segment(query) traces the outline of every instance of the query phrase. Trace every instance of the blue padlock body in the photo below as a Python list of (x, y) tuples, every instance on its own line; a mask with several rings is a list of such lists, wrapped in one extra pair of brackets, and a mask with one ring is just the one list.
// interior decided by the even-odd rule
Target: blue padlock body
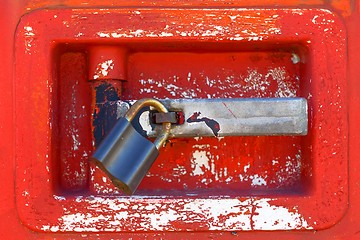
[(133, 194), (136, 189), (149, 170), (159, 154), (158, 150), (152, 142), (142, 136), (140, 133), (135, 130), (130, 121), (125, 118), (120, 118), (108, 134), (103, 140), (92, 156), (92, 160), (104, 171), (106, 172), (115, 186), (119, 188), (125, 193), (130, 195)]

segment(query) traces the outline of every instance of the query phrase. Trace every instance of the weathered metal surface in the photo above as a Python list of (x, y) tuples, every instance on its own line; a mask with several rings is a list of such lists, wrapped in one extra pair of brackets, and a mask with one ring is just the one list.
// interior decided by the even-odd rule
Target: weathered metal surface
[[(93, 114), (91, 115), (92, 119), (91, 123), (92, 127), (92, 132), (94, 140), (94, 145), (98, 147), (104, 137), (111, 129), (117, 121), (117, 106), (113, 102), (120, 100), (122, 86), (120, 81), (103, 81), (91, 81), (92, 92), (92, 96), (94, 103), (92, 103), (93, 111), (92, 109)], [(89, 156), (89, 154), (86, 155)]]
[[(203, 231), (204, 236), (208, 230), (251, 231), (251, 235), (237, 235), (266, 238), (279, 236), (313, 238), (314, 232), (305, 229), (327, 229), (314, 233), (321, 236), (342, 224), (340, 219), (350, 213), (348, 201), (355, 194), (348, 191), (348, 116), (354, 130), (357, 126), (353, 114), (347, 115), (348, 100), (356, 98), (357, 91), (351, 89), (353, 98), (347, 98), (346, 57), (346, 33), (343, 19), (326, 9), (217, 9), (212, 5), (211, 9), (200, 10), (188, 7), (183, 12), (173, 8), (121, 9), (73, 9), (41, 10), (25, 15), (19, 23), (16, 38), (15, 105), (15, 127), (16, 175), (14, 212), (21, 222), (21, 231), (35, 238), (47, 238), (51, 234), (60, 233), (57, 237), (81, 237), (70, 232), (82, 232), (84, 237), (113, 238), (130, 231)], [(120, 94), (119, 87), (114, 88), (115, 102), (121, 99), (137, 99), (145, 97), (168, 98), (191, 98), (302, 97), (307, 99), (309, 106), (309, 131), (307, 136), (224, 137), (173, 139), (162, 151), (158, 160), (140, 186), (137, 196), (129, 198), (120, 194), (101, 171), (93, 166), (79, 165), (93, 149), (98, 137), (93, 137), (95, 127), (101, 130), (110, 121), (105, 117), (100, 117), (101, 104), (111, 104), (105, 93), (102, 101), (96, 101), (97, 87), (109, 82), (87, 83), (87, 50), (97, 41), (103, 44), (125, 46), (132, 50), (128, 58), (128, 80)], [(70, 108), (77, 98), (89, 101), (83, 114), (81, 106)], [(77, 130), (82, 141), (75, 147), (72, 135)], [(68, 150), (70, 157), (59, 157), (59, 148)], [(304, 231), (268, 232), (252, 230), (291, 230), (304, 229)], [(77, 176), (82, 181), (79, 188), (70, 184)], [(73, 111), (73, 124), (67, 124), (66, 115)], [(59, 169), (59, 165), (66, 166), (69, 178)], [(81, 97), (82, 92), (93, 94), (92, 99)], [(356, 146), (357, 141), (354, 135), (349, 146)], [(89, 126), (102, 118), (102, 124)], [(347, 217), (347, 224), (358, 217)], [(97, 136), (103, 137), (105, 131), (99, 130)], [(350, 153), (356, 156), (355, 148), (350, 147)], [(171, 1), (166, 1), (167, 6), (173, 6)], [(117, 83), (111, 82), (109, 90)], [(351, 84), (358, 86), (354, 78)], [(80, 91), (68, 91), (74, 87)]]
[[(215, 136), (219, 137), (228, 136), (242, 136), (251, 135), (255, 136), (264, 135), (306, 135), (308, 127), (308, 112), (306, 99), (302, 98), (271, 98), (225, 99), (165, 99), (160, 101), (171, 111), (179, 111), (183, 112), (186, 120), (183, 124), (173, 125), (170, 132), (170, 136), (174, 138), (185, 137), (194, 137)], [(151, 110), (142, 112), (140, 125), (147, 136), (156, 137), (161, 131), (161, 127), (153, 124), (151, 118)], [(128, 109), (130, 108), (133, 101), (117, 101), (118, 109), (118, 117), (123, 117)]]

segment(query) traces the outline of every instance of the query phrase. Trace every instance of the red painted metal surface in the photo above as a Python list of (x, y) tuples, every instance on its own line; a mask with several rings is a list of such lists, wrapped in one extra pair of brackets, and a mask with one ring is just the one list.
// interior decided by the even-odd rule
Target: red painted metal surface
[[(359, 20), (357, 12), (338, 2), (311, 9), (189, 9), (182, 11), (171, 9), (78, 9), (74, 0), (69, 9), (35, 10), (21, 18), (14, 38), (15, 54), (14, 81), (10, 81), (11, 60), (2, 64), (9, 79), (2, 80), (3, 86), (13, 90), (1, 95), (2, 103), (14, 96), (14, 108), (4, 105), (4, 111), (13, 112), (14, 122), (7, 116), (1, 117), (1, 126), (8, 141), (1, 142), (4, 148), (1, 164), (4, 177), (0, 211), (2, 218), (1, 230), (6, 239), (62, 237), (67, 238), (161, 237), (184, 238), (222, 237), (263, 238), (327, 238), (334, 236), (346, 239), (356, 239), (359, 213), (357, 182), (357, 121), (359, 116), (356, 78), (357, 42), (358, 30), (354, 27)], [(306, 97), (309, 103), (309, 134), (304, 137), (248, 137), (173, 139), (164, 149), (134, 197), (125, 197), (114, 188), (104, 174), (87, 162), (96, 142), (95, 121), (102, 104), (106, 104), (113, 99), (98, 100), (98, 92), (104, 84), (110, 84), (116, 97), (125, 100), (147, 97), (173, 98), (266, 97)], [(101, 59), (94, 54), (94, 46), (101, 50), (101, 46), (121, 46), (121, 58), (117, 59), (109, 52), (109, 59)], [(125, 60), (121, 72), (112, 72), (108, 60)], [(4, 31), (13, 32), (22, 8), (12, 5), (12, 9), (20, 11), (14, 18), (9, 27), (1, 26)], [(103, 74), (98, 81), (89, 81), (93, 72)], [(4, 49), (11, 56), (11, 38)], [(40, 5), (34, 1), (26, 3), (30, 9)], [(193, 233), (179, 233), (167, 232), (185, 230)], [(288, 1), (293, 8), (299, 3)], [(261, 230), (276, 230), (270, 234)], [(15, 164), (7, 164), (6, 159)]]

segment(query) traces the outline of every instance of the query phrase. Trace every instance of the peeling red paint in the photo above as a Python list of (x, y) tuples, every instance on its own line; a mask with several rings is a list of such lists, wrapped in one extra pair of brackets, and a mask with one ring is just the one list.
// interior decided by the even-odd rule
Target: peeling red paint
[[(72, 9), (36, 11), (23, 17), (18, 28), (16, 50), (16, 163), (17, 168), (16, 187), (17, 207), (21, 221), (29, 228), (46, 232), (68, 232), (177, 231), (223, 230), (232, 231), (316, 229), (327, 228), (337, 223), (347, 208), (347, 165), (346, 80), (345, 29), (338, 17), (328, 10), (314, 9), (215, 9), (179, 11), (171, 9), (121, 9)], [(89, 175), (81, 180), (82, 192), (76, 194), (72, 193), (76, 169), (74, 162), (82, 159), (75, 154), (79, 145), (70, 146), (75, 140), (60, 129), (69, 127), (65, 116), (49, 107), (59, 103), (60, 110), (66, 110), (66, 106), (77, 112), (72, 118), (70, 126), (81, 110), (70, 104), (88, 99), (87, 109), (96, 106), (93, 99), (71, 97), (78, 78), (84, 85), (78, 89), (86, 95), (94, 94), (92, 83), (86, 80), (86, 71), (72, 73), (70, 61), (59, 59), (60, 50), (67, 54), (86, 54), (89, 43), (95, 40), (115, 44), (127, 45), (134, 52), (129, 55), (128, 83), (121, 83), (119, 92), (124, 100), (146, 97), (186, 97), (191, 98), (224, 97), (285, 97), (302, 96), (307, 98), (310, 104), (309, 135), (305, 137), (248, 137), (173, 139), (163, 151), (133, 199), (125, 197), (114, 188), (104, 174), (92, 166), (81, 166)], [(58, 171), (57, 164), (68, 164), (67, 160), (59, 160), (55, 149), (68, 147), (62, 154), (75, 156), (71, 162), (73, 176), (68, 178), (64, 175), (67, 171)], [(91, 127), (78, 133), (87, 140), (86, 151), (92, 152)], [(84, 68), (87, 63), (84, 57), (80, 57), (72, 70)], [(68, 187), (57, 189), (53, 187), (65, 180)], [(91, 116), (87, 114), (81, 127), (91, 123)], [(193, 53), (193, 58), (188, 53), (200, 48), (206, 53)], [(58, 136), (63, 137), (58, 147), (55, 143)], [(65, 98), (60, 103), (54, 92)], [(173, 62), (169, 61), (168, 51), (173, 54)], [(202, 59), (200, 63), (191, 59)], [(47, 24), (51, 20), (51, 29)]]

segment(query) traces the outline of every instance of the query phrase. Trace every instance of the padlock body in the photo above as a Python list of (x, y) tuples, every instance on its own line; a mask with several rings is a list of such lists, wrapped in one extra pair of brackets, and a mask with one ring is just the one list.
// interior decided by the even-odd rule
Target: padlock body
[(126, 118), (120, 118), (109, 133), (104, 139), (96, 150), (92, 157), (92, 159), (102, 170), (106, 172), (115, 186), (119, 188), (125, 193), (130, 195), (132, 195), (144, 177), (159, 154), (158, 150), (152, 142), (145, 138), (139, 133), (134, 128)]

